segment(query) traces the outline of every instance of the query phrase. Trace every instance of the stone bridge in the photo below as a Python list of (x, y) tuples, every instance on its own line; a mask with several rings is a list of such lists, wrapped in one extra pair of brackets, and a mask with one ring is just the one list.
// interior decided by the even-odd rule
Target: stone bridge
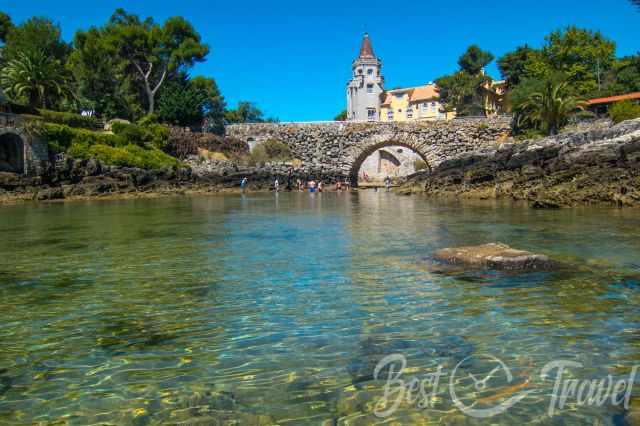
[(29, 131), (29, 118), (17, 115), (4, 113), (0, 113), (0, 172), (4, 172), (15, 173), (25, 175), (39, 175), (44, 169), (49, 159), (47, 144), (39, 138), (31, 131)]
[(431, 121), (396, 123), (373, 122), (369, 123), (332, 122), (314, 123), (264, 123), (227, 125), (225, 135), (240, 139), (246, 142), (252, 147), (269, 139), (275, 139), (286, 143), (291, 149), (295, 158), (319, 174), (350, 177), (351, 182), (357, 182), (358, 171), (364, 160), (377, 150), (386, 146), (402, 146), (415, 151), (432, 170), (445, 160), (466, 152), (481, 151), (485, 148), (495, 147), (496, 142), (507, 137), (510, 126), (510, 117), (502, 116), (489, 118), (466, 118), (447, 121)]

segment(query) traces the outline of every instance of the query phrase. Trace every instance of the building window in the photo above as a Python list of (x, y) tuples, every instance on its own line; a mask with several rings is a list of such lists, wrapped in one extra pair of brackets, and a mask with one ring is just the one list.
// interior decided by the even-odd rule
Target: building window
[(369, 121), (374, 121), (376, 117), (376, 112), (375, 108), (368, 108), (367, 111), (367, 116)]
[(392, 121), (394, 117), (394, 115), (393, 110), (389, 110), (387, 113), (387, 119), (390, 121)]
[(369, 68), (367, 71), (368, 76), (369, 75), (373, 75), (373, 69)]
[(373, 93), (373, 84), (367, 84), (367, 93)]
[(358, 74), (362, 74), (363, 72), (363, 71), (360, 67), (357, 71)]
[(413, 117), (413, 112), (412, 108), (408, 108), (407, 111), (407, 118), (410, 119)]
[(398, 111), (398, 113), (402, 113), (402, 109), (398, 109), (397, 113)]
[(427, 104), (426, 102), (421, 104), (421, 108), (423, 112), (427, 112), (428, 110), (428, 102)]
[(432, 102), (431, 105), (431, 112), (435, 113), (436, 111), (436, 102)]

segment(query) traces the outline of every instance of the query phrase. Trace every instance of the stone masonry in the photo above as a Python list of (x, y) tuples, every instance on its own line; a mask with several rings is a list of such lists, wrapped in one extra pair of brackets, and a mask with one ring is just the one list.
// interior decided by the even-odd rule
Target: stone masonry
[(19, 148), (22, 154), (21, 160), (24, 164), (22, 173), (26, 175), (33, 176), (43, 173), (49, 160), (48, 146), (45, 141), (28, 131), (28, 125), (25, 118), (17, 115), (12, 114), (0, 113), (0, 144), (6, 143), (10, 143), (10, 141), (19, 140)]
[(436, 167), (445, 160), (467, 153), (495, 149), (497, 142), (507, 138), (509, 131), (510, 117), (495, 117), (489, 118), (393, 123), (372, 122), (367, 123), (332, 122), (322, 123), (267, 123), (230, 125), (225, 128), (227, 136), (238, 138), (254, 146), (269, 139), (276, 139), (289, 145), (295, 158), (327, 175), (349, 176), (352, 182), (356, 182), (359, 169), (365, 159), (377, 150), (386, 146), (402, 146), (413, 150), (425, 160), (430, 168)]

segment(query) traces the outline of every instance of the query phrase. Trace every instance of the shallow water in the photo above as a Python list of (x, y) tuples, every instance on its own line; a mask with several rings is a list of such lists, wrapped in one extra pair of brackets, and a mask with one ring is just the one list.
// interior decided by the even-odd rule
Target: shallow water
[[(357, 194), (259, 194), (15, 206), (0, 208), (0, 424), (223, 424), (234, 419), (240, 424), (430, 424), (618, 424), (625, 410), (609, 402), (596, 406), (580, 406), (570, 397), (564, 409), (548, 415), (555, 376), (540, 377), (541, 368), (553, 360), (579, 361), (584, 367), (570, 369), (564, 377), (584, 379), (625, 378), (640, 361), (640, 211), (605, 209), (540, 211), (509, 205), (438, 203), (422, 198), (370, 192)], [(567, 272), (514, 274), (463, 271), (433, 273), (423, 260), (436, 248), (494, 242), (551, 255), (573, 266)], [(420, 378), (443, 368), (438, 390), (425, 407), (404, 399), (388, 418), (372, 414), (384, 393), (388, 370), (375, 379), (374, 368), (386, 355), (401, 354), (408, 360), (401, 379)], [(488, 409), (521, 392), (533, 391), (504, 413), (485, 419), (466, 415), (453, 403), (451, 387), (463, 405)], [(481, 377), (494, 367), (492, 356), (502, 360), (513, 375), (511, 382), (499, 373), (484, 390), (474, 387), (469, 374)]]

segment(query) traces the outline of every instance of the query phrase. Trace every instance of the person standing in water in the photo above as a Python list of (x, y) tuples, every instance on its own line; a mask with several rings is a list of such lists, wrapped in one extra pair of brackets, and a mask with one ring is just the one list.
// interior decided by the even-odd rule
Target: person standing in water
[(274, 182), (274, 188), (275, 192), (279, 192), (279, 181), (277, 177)]
[(247, 183), (248, 185), (248, 181), (247, 177), (243, 177), (240, 184), (242, 194), (243, 193), (244, 193), (246, 189)]
[(386, 189), (386, 192), (388, 192), (390, 191), (391, 183), (391, 178), (388, 176), (387, 175), (384, 181)]
[(315, 193), (316, 191), (316, 182), (312, 179), (308, 182), (309, 192), (311, 193)]
[(323, 192), (323, 183), (324, 182), (320, 181), (318, 183), (318, 192)]

